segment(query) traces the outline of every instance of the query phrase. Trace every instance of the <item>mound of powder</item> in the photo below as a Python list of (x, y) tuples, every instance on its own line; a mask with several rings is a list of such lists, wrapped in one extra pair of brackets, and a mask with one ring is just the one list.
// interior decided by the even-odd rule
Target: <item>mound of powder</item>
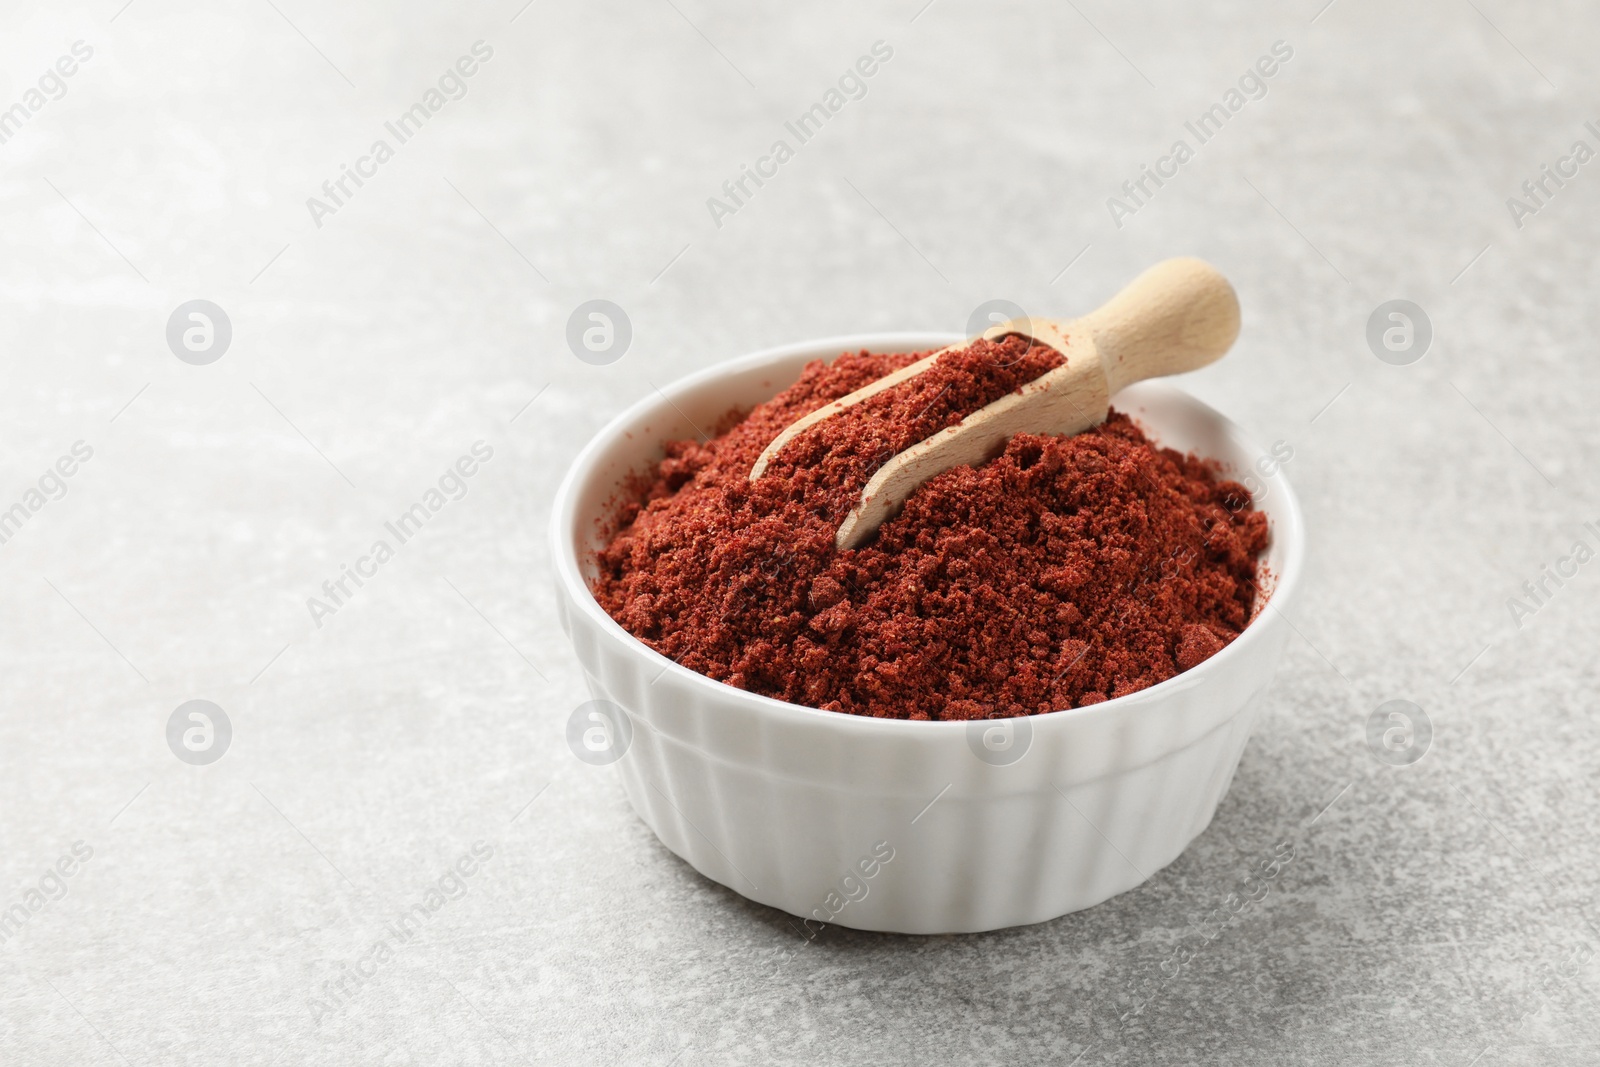
[(1127, 416), (1114, 411), (1102, 425), (1070, 437), (1017, 435), (999, 456), (977, 467), (952, 468), (922, 486), (872, 540), (856, 550), (836, 551), (835, 532), (870, 477), (888, 458), (1061, 364), (1054, 350), (1014, 337), (948, 354), (926, 372), (818, 424), (785, 447), (755, 484), (748, 476), (760, 452), (794, 420), (927, 354), (851, 354), (807, 365), (799, 381), (705, 442), (677, 441), (617, 517), (617, 534), (599, 554), (594, 596), (626, 630), (680, 664), (727, 684), (798, 704), (861, 715), (941, 720), (1009, 717), (1087, 705), (1153, 685), (1214, 655), (1246, 626), (1257, 596), (1258, 558), (1268, 542), (1267, 522), (1241, 484), (1219, 479), (1211, 464), (1152, 444)]

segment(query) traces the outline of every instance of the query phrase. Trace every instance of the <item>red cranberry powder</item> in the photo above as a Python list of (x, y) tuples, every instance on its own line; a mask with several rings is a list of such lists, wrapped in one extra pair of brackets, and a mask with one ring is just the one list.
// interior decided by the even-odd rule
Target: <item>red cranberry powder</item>
[(761, 451), (794, 420), (927, 354), (845, 354), (830, 364), (811, 362), (798, 381), (709, 441), (672, 441), (639, 497), (620, 508), (618, 534), (598, 555), (597, 601), (627, 631), (684, 666), (739, 688), (798, 704), (868, 716), (944, 720), (1010, 717), (1088, 705), (1150, 687), (1213, 656), (1245, 628), (1257, 599), (1258, 558), (1268, 543), (1267, 523), (1242, 485), (1218, 478), (1213, 464), (1154, 445), (1126, 415), (1113, 411), (1104, 424), (1070, 437), (1017, 435), (994, 460), (944, 472), (921, 487), (871, 541), (854, 550), (837, 551), (834, 534), (870, 477), (888, 458), (1061, 364), (1054, 350), (1014, 337), (948, 354), (923, 373), (816, 425), (787, 445), (755, 484), (748, 476)]

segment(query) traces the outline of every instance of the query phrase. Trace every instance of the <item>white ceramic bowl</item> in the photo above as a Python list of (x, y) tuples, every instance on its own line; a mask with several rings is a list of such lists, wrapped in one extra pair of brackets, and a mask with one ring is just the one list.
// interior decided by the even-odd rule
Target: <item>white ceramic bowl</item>
[[(972, 932), (1038, 922), (1093, 905), (1138, 885), (1170, 862), (1208, 825), (1232, 778), (1256, 718), (1255, 702), (1275, 672), (1288, 631), (1279, 611), (1294, 594), (1305, 548), (1299, 507), (1282, 473), (1264, 479), (1257, 501), (1271, 521), (1271, 602), (1232, 643), (1198, 667), (1140, 692), (1084, 708), (979, 724), (867, 718), (797, 706), (732, 688), (675, 664), (627, 633), (598, 606), (588, 589), (602, 518), (627, 477), (660, 458), (664, 441), (692, 436), (735, 406), (754, 406), (793, 382), (806, 362), (852, 350), (911, 351), (938, 348), (960, 339), (946, 334), (880, 334), (830, 338), (769, 350), (698, 373), (639, 403), (611, 422), (577, 457), (556, 498), (551, 529), (558, 609), (594, 696), (621, 706), (631, 721), (631, 741), (616, 764), (632, 807), (668, 848), (710, 879), (802, 919), (808, 932), (827, 922), (868, 930), (913, 933)], [(1264, 454), (1220, 414), (1171, 385), (1143, 382), (1113, 399), (1164, 445), (1214, 458), (1242, 478)]]

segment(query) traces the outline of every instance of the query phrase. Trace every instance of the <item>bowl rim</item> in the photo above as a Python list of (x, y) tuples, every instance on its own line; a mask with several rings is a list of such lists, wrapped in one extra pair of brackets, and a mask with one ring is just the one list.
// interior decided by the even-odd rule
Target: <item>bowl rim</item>
[[(908, 732), (930, 738), (937, 729), (949, 734), (966, 730), (971, 722), (1023, 721), (1053, 728), (1086, 719), (1113, 716), (1200, 684), (1207, 673), (1216, 672), (1266, 638), (1264, 620), (1269, 608), (1278, 610), (1298, 586), (1306, 552), (1303, 513), (1291, 484), (1281, 468), (1272, 475), (1282, 499), (1274, 502), (1272, 536), (1286, 536), (1283, 567), (1274, 574), (1271, 592), (1236, 638), (1207, 660), (1145, 689), (1083, 707), (1059, 709), (1006, 719), (928, 721), (849, 714), (796, 704), (730, 686), (677, 663), (632, 635), (599, 606), (583, 577), (578, 558), (576, 499), (590, 478), (599, 455), (632, 426), (663, 406), (676, 407), (675, 399), (722, 377), (801, 356), (829, 359), (850, 351), (914, 351), (957, 343), (964, 335), (942, 331), (894, 331), (835, 335), (774, 346), (717, 363), (680, 378), (629, 405), (599, 429), (572, 460), (553, 500), (549, 531), (556, 579), (576, 608), (627, 649), (695, 688), (711, 687), (708, 698), (748, 702), (755, 711), (802, 725), (846, 730)], [(1247, 452), (1267, 454), (1227, 416), (1165, 378), (1130, 386), (1169, 392), (1200, 408)]]

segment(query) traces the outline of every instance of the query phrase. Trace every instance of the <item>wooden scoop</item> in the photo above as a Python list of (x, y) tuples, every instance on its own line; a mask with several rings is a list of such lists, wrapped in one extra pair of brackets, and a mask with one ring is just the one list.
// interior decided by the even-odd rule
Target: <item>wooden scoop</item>
[[(865, 486), (860, 501), (840, 525), (835, 542), (839, 550), (860, 546), (920, 486), (941, 472), (959, 465), (979, 465), (1001, 452), (1011, 436), (1020, 432), (1070, 436), (1105, 420), (1111, 396), (1132, 382), (1199, 369), (1224, 355), (1237, 336), (1241, 320), (1237, 299), (1231, 285), (1213, 266), (1193, 257), (1169, 259), (1145, 271), (1099, 310), (1077, 320), (1018, 319), (990, 328), (981, 337), (993, 341), (1009, 335), (1023, 335), (1059, 351), (1066, 363), (891, 458)], [(968, 341), (928, 356), (827, 405), (792, 424), (767, 447), (752, 468), (751, 481), (761, 478), (772, 458), (798, 434), (841, 411), (928, 370), (942, 355), (973, 343)]]

